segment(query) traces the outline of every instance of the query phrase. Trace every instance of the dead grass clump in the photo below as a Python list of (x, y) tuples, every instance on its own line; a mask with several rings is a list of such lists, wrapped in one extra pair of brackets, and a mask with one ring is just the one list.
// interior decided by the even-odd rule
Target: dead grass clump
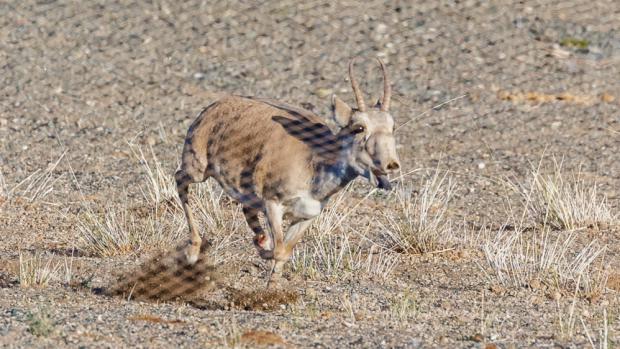
[(31, 203), (44, 200), (49, 194), (53, 192), (55, 183), (63, 176), (54, 175), (54, 173), (59, 164), (64, 157), (65, 153), (63, 153), (55, 162), (51, 162), (45, 169), (38, 169), (13, 187), (10, 189), (2, 173), (0, 173), (0, 204), (16, 199), (21, 199)]
[(539, 168), (532, 171), (529, 188), (516, 186), (524, 199), (526, 207), (531, 215), (539, 224), (561, 230), (573, 230), (581, 228), (607, 228), (617, 224), (618, 217), (612, 214), (612, 210), (605, 197), (598, 192), (596, 184), (589, 184), (582, 177), (581, 172), (569, 177), (563, 173), (562, 164), (554, 161), (553, 173), (549, 175), (543, 175)]
[(431, 177), (425, 180), (419, 185), (414, 186), (413, 183), (403, 183), (397, 186), (396, 192), (397, 208), (392, 211), (383, 213), (386, 222), (384, 226), (384, 235), (393, 251), (415, 254), (432, 252), (440, 249), (443, 243), (451, 236), (452, 224), (447, 215), (450, 201), (455, 190), (455, 184), (446, 174), (442, 175), (437, 170)]
[(371, 253), (366, 254), (362, 248), (352, 243), (350, 233), (344, 232), (336, 235), (326, 234), (312, 231), (307, 236), (307, 240), (298, 246), (294, 252), (292, 260), (293, 271), (300, 272), (310, 279), (333, 278), (340, 278), (352, 275), (367, 274), (390, 275), (399, 258), (388, 252), (378, 255)]
[(294, 272), (298, 272), (311, 279), (332, 278), (340, 278), (353, 275), (357, 276), (386, 278), (392, 273), (399, 263), (399, 256), (371, 241), (369, 248), (362, 248), (353, 238), (353, 234), (360, 235), (365, 240), (371, 240), (349, 226), (346, 220), (357, 207), (348, 205), (345, 199), (352, 187), (349, 186), (336, 195), (311, 226), (303, 241), (297, 246), (291, 260), (291, 264)]
[(406, 323), (410, 320), (415, 317), (418, 312), (418, 302), (414, 293), (409, 290), (405, 289), (404, 291), (399, 293), (390, 301), (389, 310), (389, 314), (391, 319), (402, 323)]
[(0, 205), (9, 200), (9, 190), (3, 175), (1, 171), (0, 172)]
[(105, 257), (155, 249), (162, 249), (175, 244), (182, 236), (183, 221), (169, 210), (165, 208), (163, 210), (157, 207), (145, 215), (141, 212), (135, 212), (124, 206), (116, 208), (107, 207), (99, 214), (88, 208), (83, 212), (76, 226), (81, 234), (81, 243), (83, 250), (95, 256)]
[[(358, 232), (349, 225), (348, 219), (362, 201), (368, 198), (374, 191), (369, 193), (355, 205), (349, 205), (346, 199), (349, 195), (352, 187), (350, 185), (334, 196), (328, 205), (315, 220), (301, 243), (295, 249), (290, 262), (294, 272), (300, 273), (311, 279), (334, 278), (340, 278), (353, 275), (357, 276), (387, 278), (399, 264), (400, 260), (397, 254), (380, 246)], [(359, 236), (366, 240), (366, 247), (362, 247), (359, 241), (354, 240), (354, 234)]]
[(251, 311), (271, 311), (281, 309), (281, 305), (292, 304), (298, 300), (299, 294), (292, 290), (280, 290), (276, 289), (252, 290), (250, 291), (234, 289), (230, 288), (228, 296), (232, 306), (236, 308)]
[(172, 253), (156, 256), (143, 263), (135, 270), (130, 270), (120, 275), (117, 282), (108, 289), (104, 290), (104, 293), (113, 296), (121, 296), (128, 299), (159, 301), (167, 301), (179, 299), (190, 300), (198, 293), (215, 287), (218, 277), (216, 269), (205, 256), (204, 250), (208, 247), (208, 243), (202, 243), (200, 259), (193, 265), (187, 265), (183, 251), (184, 246), (180, 246)]
[(163, 201), (174, 200), (176, 204), (179, 208), (180, 202), (178, 202), (176, 185), (172, 177), (172, 173), (167, 173), (156, 156), (152, 147), (149, 148), (150, 152), (150, 161), (139, 146), (130, 143), (129, 146), (130, 149), (142, 168), (146, 186), (140, 186), (143, 196), (146, 201), (156, 205)]
[(579, 285), (579, 295), (586, 297), (594, 297), (604, 291), (606, 284), (606, 274), (596, 262), (602, 262), (606, 246), (601, 246), (595, 239), (584, 245), (579, 243), (576, 238), (576, 232), (572, 231), (565, 234), (552, 234), (547, 230), (531, 232), (527, 232), (520, 229), (510, 230), (502, 229), (496, 233), (494, 238), (485, 242), (483, 248), (486, 259), (493, 272), (492, 277), (504, 285), (537, 288), (544, 286), (569, 292)]
[(47, 287), (51, 281), (57, 279), (61, 268), (61, 262), (53, 262), (53, 258), (48, 258), (45, 260), (42, 254), (36, 253), (29, 257), (24, 256), (20, 251), (19, 256), (19, 283), (22, 288), (36, 287), (40, 288)]

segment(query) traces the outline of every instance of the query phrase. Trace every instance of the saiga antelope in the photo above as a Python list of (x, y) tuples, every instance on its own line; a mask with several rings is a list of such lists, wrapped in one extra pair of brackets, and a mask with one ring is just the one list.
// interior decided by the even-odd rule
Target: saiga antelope
[[(254, 233), (254, 243), (261, 258), (273, 260), (269, 284), (280, 279), (283, 266), (292, 254), (293, 248), (332, 195), (336, 193), (358, 176), (366, 177), (374, 186), (389, 190), (391, 186), (387, 175), (399, 169), (400, 165), (395, 146), (393, 117), (389, 113), (391, 89), (385, 66), (381, 60), (377, 59), (382, 69), (384, 84), (383, 100), (374, 107), (368, 107), (353, 73), (353, 59), (349, 64), (349, 77), (358, 107), (352, 108), (336, 96), (332, 97), (332, 120), (336, 127), (335, 134), (327, 125), (326, 120), (309, 111), (276, 101), (251, 97), (229, 96), (216, 101), (204, 109), (189, 128), (182, 153), (182, 162), (175, 176), (179, 196), (188, 222), (190, 238), (184, 253), (189, 264), (197, 262), (202, 240), (196, 228), (188, 200), (188, 188), (190, 184), (204, 181), (211, 177), (215, 178), (226, 193), (241, 204), (248, 224)], [(265, 233), (258, 219), (259, 211), (265, 214), (270, 229)], [(284, 233), (283, 220), (285, 216), (290, 218), (290, 227)]]

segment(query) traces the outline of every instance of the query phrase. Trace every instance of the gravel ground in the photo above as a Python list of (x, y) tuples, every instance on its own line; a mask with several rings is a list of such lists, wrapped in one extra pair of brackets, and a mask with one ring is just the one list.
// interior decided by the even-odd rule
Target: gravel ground
[[(486, 277), (482, 254), (462, 248), (453, 253), (410, 257), (389, 280), (347, 278), (327, 281), (293, 280), (291, 288), (300, 295), (297, 302), (268, 310), (245, 310), (228, 307), (224, 290), (200, 296), (214, 299), (216, 306), (200, 307), (183, 302), (140, 302), (94, 294), (91, 289), (108, 285), (113, 271), (130, 269), (143, 255), (105, 258), (74, 255), (77, 279), (95, 275), (91, 284), (75, 287), (53, 284), (45, 288), (28, 289), (17, 286), (18, 250), (61, 253), (72, 248), (80, 235), (76, 225), (83, 200), (98, 206), (141, 201), (142, 173), (127, 143), (150, 147), (170, 174), (177, 165), (185, 132), (197, 113), (220, 95), (229, 93), (277, 98), (327, 115), (331, 93), (353, 102), (345, 67), (353, 55), (365, 58), (359, 69), (363, 89), (375, 98), (381, 91), (380, 72), (369, 58), (380, 56), (387, 63), (394, 89), (392, 112), (399, 125), (413, 119), (396, 133), (404, 170), (438, 168), (451, 171), (459, 187), (451, 214), (473, 226), (499, 226), (507, 220), (506, 197), (514, 198), (498, 178), (508, 178), (519, 184), (541, 157), (561, 159), (566, 173), (581, 170), (585, 179), (597, 183), (616, 213), (620, 204), (620, 2), (613, 0), (585, 1), (497, 1), (325, 2), (203, 2), (55, 1), (0, 1), (0, 171), (8, 188), (62, 158), (52, 172), (54, 191), (32, 203), (22, 199), (0, 204), (0, 344), (4, 347), (166, 347), (259, 345), (255, 331), (270, 331), (278, 337), (265, 342), (284, 347), (513, 347), (586, 347), (590, 345), (579, 320), (573, 337), (562, 334), (571, 303), (566, 296), (557, 302), (546, 290), (519, 288), (498, 291)], [(578, 300), (576, 310), (597, 341), (604, 308), (608, 314), (610, 348), (620, 344), (620, 303), (617, 286), (595, 300)], [(256, 267), (249, 234), (238, 248), (250, 257), (229, 268), (223, 282), (242, 289), (262, 282), (264, 271)], [(411, 290), (415, 304), (414, 316), (404, 321), (389, 316), (389, 303), (405, 290)], [(620, 268), (619, 230), (610, 229), (595, 236), (608, 245), (607, 262), (612, 270)], [(360, 207), (360, 221), (384, 203), (379, 195)], [(356, 316), (350, 317), (343, 308), (343, 297), (349, 297)], [(359, 198), (368, 188), (361, 183), (353, 196)], [(34, 333), (47, 325), (51, 329), (42, 335)]]

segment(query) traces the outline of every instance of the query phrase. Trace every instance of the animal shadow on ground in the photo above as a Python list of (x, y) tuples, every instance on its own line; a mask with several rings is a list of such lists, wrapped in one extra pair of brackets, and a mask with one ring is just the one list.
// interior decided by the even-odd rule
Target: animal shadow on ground
[[(159, 302), (176, 301), (184, 302), (199, 309), (208, 310), (224, 310), (229, 309), (269, 311), (278, 310), (282, 304), (288, 304), (296, 302), (299, 296), (296, 291), (285, 289), (267, 289), (263, 286), (251, 289), (240, 289), (224, 284), (223, 275), (228, 275), (221, 267), (213, 265), (205, 252), (210, 246), (209, 241), (203, 240), (200, 257), (196, 263), (191, 265), (186, 262), (184, 252), (184, 244), (179, 245), (172, 251), (151, 257), (135, 269), (119, 273), (110, 287), (96, 290), (98, 294), (135, 300)], [(219, 290), (224, 291), (223, 297), (209, 297), (211, 293)]]

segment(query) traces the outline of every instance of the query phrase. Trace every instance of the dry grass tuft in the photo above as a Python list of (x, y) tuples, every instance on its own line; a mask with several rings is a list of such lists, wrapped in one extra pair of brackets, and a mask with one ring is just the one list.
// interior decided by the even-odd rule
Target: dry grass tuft
[(28, 331), (32, 334), (37, 337), (46, 337), (50, 335), (54, 332), (55, 328), (55, 324), (52, 318), (48, 309), (44, 307), (40, 307), (36, 311), (28, 313), (26, 318), (28, 326)]
[(8, 201), (10, 193), (4, 177), (1, 171), (0, 172), (0, 205), (5, 202)]
[(122, 206), (118, 208), (107, 207), (100, 213), (96, 213), (89, 208), (84, 209), (76, 226), (81, 234), (81, 243), (83, 250), (95, 256), (105, 257), (158, 249), (164, 249), (176, 243), (182, 237), (183, 223), (180, 216), (175, 214), (168, 208), (161, 205), (152, 209), (138, 211)]
[(579, 294), (585, 297), (595, 297), (603, 292), (606, 286), (607, 274), (596, 264), (597, 260), (602, 263), (606, 246), (601, 246), (595, 239), (584, 245), (577, 242), (575, 230), (564, 234), (552, 234), (547, 230), (536, 232), (527, 232), (519, 229), (509, 230), (502, 228), (492, 239), (485, 242), (483, 248), (486, 260), (493, 271), (493, 277), (503, 285), (537, 288), (544, 287), (570, 291), (579, 285)]
[(599, 194), (596, 184), (589, 184), (582, 177), (580, 172), (575, 176), (566, 177), (562, 170), (562, 164), (554, 161), (553, 173), (549, 175), (542, 175), (539, 168), (532, 171), (529, 189), (522, 186), (516, 186), (524, 199), (527, 208), (530, 214), (539, 224), (561, 230), (573, 230), (581, 228), (600, 228), (604, 229), (618, 224), (618, 217), (613, 214), (605, 196)]
[(402, 183), (398, 185), (395, 192), (398, 205), (397, 209), (382, 213), (386, 222), (383, 233), (388, 242), (390, 248), (397, 252), (416, 254), (433, 252), (441, 248), (451, 235), (452, 223), (447, 217), (447, 213), (452, 196), (455, 190), (455, 184), (447, 174), (440, 175), (438, 170), (432, 176), (416, 186), (412, 183)]
[[(298, 272), (311, 279), (332, 278), (340, 278), (354, 275), (357, 276), (386, 278), (390, 276), (399, 263), (400, 259), (398, 255), (370, 241), (370, 248), (362, 248), (353, 238), (354, 234), (358, 235), (362, 234), (347, 226), (346, 218), (355, 210), (356, 206), (348, 205), (345, 199), (351, 189), (351, 185), (336, 195), (330, 203), (316, 219), (301, 243), (295, 248), (291, 263), (294, 272)], [(365, 240), (371, 240), (366, 237), (361, 236)]]
[(48, 286), (50, 282), (58, 278), (61, 267), (61, 262), (53, 262), (53, 258), (49, 258), (45, 262), (43, 255), (39, 253), (36, 253), (29, 257), (25, 257), (20, 251), (19, 256), (19, 283), (22, 288), (36, 287), (40, 288)]
[(53, 192), (55, 183), (63, 176), (57, 176), (54, 173), (59, 164), (64, 157), (65, 153), (63, 153), (56, 161), (51, 163), (44, 169), (38, 169), (13, 187), (9, 188), (3, 175), (0, 172), (0, 203), (13, 200), (19, 198), (31, 203), (44, 200), (49, 194)]
[(418, 302), (414, 293), (407, 289), (404, 290), (404, 291), (397, 294), (396, 297), (391, 300), (389, 308), (389, 312), (390, 318), (401, 323), (406, 323), (415, 317), (418, 311)]
[(130, 143), (129, 147), (142, 168), (146, 186), (140, 187), (145, 201), (156, 205), (163, 201), (174, 200), (177, 206), (181, 204), (178, 202), (176, 186), (171, 173), (167, 173), (156, 156), (152, 147), (149, 148), (150, 152), (150, 160), (145, 155), (142, 149), (138, 146)]

